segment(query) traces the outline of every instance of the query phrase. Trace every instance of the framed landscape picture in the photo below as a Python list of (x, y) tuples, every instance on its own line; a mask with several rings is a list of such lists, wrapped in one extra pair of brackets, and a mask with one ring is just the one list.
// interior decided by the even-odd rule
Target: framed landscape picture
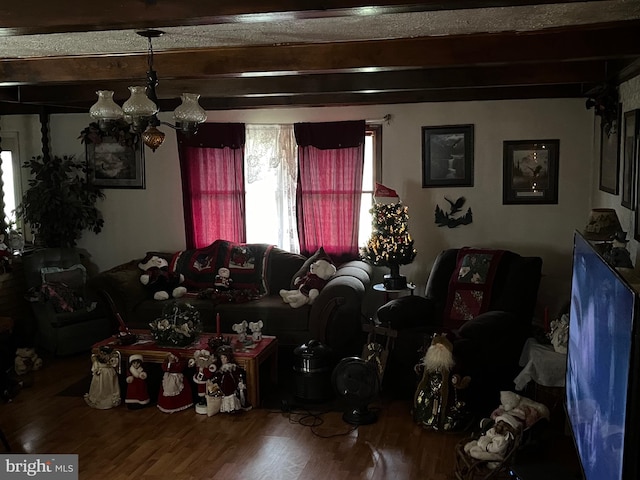
[(535, 140), (503, 141), (503, 204), (558, 204), (559, 139), (552, 140)]
[(620, 130), (622, 105), (618, 105), (617, 112), (613, 121), (608, 125), (601, 121), (600, 132), (600, 176), (599, 189), (608, 193), (616, 195), (619, 193), (619, 184), (620, 162), (619, 152), (620, 148)]
[(432, 187), (464, 187), (473, 186), (474, 150), (474, 125), (455, 125), (450, 126), (422, 127), (422, 149), (423, 173), (422, 184), (423, 188)]
[(622, 143), (623, 174), (622, 179), (621, 205), (632, 210), (636, 209), (637, 188), (635, 178), (637, 174), (638, 150), (638, 142), (640, 126), (640, 110), (635, 110), (629, 111), (624, 113), (623, 129), (621, 133)]
[(104, 136), (99, 143), (87, 142), (86, 147), (86, 157), (90, 170), (88, 174), (88, 182), (102, 188), (145, 188), (145, 181), (143, 149), (139, 140), (130, 145), (124, 145), (120, 143), (113, 136)]

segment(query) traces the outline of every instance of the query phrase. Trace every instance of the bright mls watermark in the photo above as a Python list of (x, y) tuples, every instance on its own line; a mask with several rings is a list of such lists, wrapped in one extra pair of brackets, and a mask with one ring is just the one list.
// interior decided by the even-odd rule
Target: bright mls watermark
[(32, 479), (65, 480), (78, 480), (78, 455), (74, 454), (0, 454), (0, 479), (7, 480)]

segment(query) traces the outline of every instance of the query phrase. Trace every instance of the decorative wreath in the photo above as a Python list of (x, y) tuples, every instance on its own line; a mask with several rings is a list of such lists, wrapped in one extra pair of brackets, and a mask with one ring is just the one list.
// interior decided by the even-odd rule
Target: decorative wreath
[(82, 130), (80, 136), (81, 142), (86, 144), (91, 143), (97, 144), (102, 143), (104, 137), (113, 137), (120, 145), (132, 147), (139, 141), (139, 136), (131, 131), (129, 124), (125, 121), (121, 119), (106, 123), (108, 124), (103, 128), (96, 122), (89, 123), (89, 126)]

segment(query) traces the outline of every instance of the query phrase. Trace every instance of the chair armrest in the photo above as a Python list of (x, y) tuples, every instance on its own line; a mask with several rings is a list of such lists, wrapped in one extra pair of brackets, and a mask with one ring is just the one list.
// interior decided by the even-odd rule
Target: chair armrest
[(436, 307), (435, 302), (428, 298), (419, 296), (408, 295), (391, 300), (377, 310), (377, 314), (378, 320), (394, 329), (399, 330), (424, 326), (437, 326), (441, 323), (441, 319), (435, 318)]
[(456, 332), (458, 337), (491, 342), (500, 342), (511, 339), (519, 339), (528, 335), (527, 328), (522, 324), (514, 313), (502, 311), (490, 311), (479, 315), (473, 319), (464, 323)]

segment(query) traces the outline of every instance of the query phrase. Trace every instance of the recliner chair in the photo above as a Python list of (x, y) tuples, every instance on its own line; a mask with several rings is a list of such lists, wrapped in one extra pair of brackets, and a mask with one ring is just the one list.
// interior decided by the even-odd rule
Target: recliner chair
[(53, 301), (38, 301), (35, 297), (30, 303), (37, 323), (36, 341), (39, 346), (56, 355), (62, 356), (91, 350), (93, 344), (110, 336), (114, 331), (114, 325), (101, 298), (86, 288), (86, 271), (82, 265), (79, 253), (73, 248), (48, 248), (39, 250), (24, 256), (23, 263), (27, 287), (39, 292), (43, 283), (49, 283), (54, 290), (56, 284), (65, 284), (67, 293), (69, 288), (84, 300), (84, 304), (68, 307), (66, 311), (60, 311)]
[[(481, 249), (448, 249), (440, 253), (435, 260), (425, 288), (425, 296), (405, 296), (390, 301), (377, 310), (378, 320), (399, 331), (394, 349), (390, 354), (383, 388), (403, 394), (414, 394), (416, 383), (415, 366), (421, 359), (420, 351), (427, 347), (433, 333), (446, 333), (453, 344), (453, 352), (456, 363), (454, 371), (471, 377), (471, 383), (464, 395), (471, 410), (477, 414), (487, 415), (500, 404), (499, 394), (500, 390), (514, 390), (513, 380), (520, 370), (518, 363), (523, 345), (530, 334), (541, 276), (542, 262), (541, 257), (524, 257), (510, 251)], [(468, 298), (463, 290), (453, 292), (454, 288), (473, 289), (479, 286), (477, 278), (466, 281), (461, 276), (470, 273), (463, 260), (466, 254), (498, 254), (487, 276), (481, 313), (473, 316), (473, 311), (464, 312), (466, 305), (462, 305), (462, 314), (453, 311), (460, 308), (460, 299)]]

